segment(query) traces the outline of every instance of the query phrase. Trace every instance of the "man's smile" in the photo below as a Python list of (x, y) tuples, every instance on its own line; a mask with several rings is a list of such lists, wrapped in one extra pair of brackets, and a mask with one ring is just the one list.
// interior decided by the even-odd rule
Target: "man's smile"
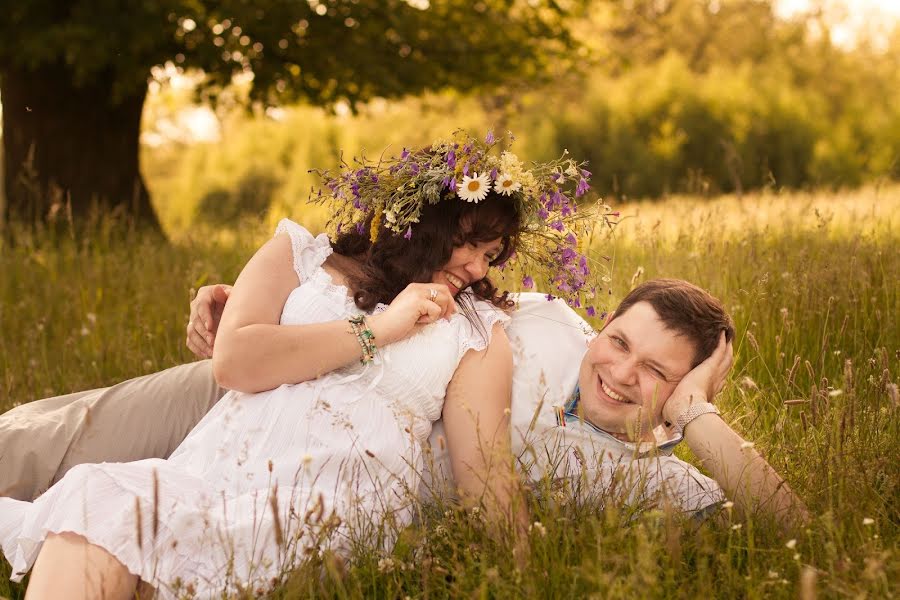
[[(632, 400), (617, 392), (607, 385), (599, 375), (598, 376), (599, 387), (603, 393), (600, 398), (612, 400), (614, 404), (622, 405), (629, 404), (635, 404)], [(603, 398), (605, 396), (608, 398)]]

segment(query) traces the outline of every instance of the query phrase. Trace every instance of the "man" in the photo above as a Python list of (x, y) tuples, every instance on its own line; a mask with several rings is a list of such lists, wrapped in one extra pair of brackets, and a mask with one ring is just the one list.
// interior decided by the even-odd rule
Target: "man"
[[(690, 513), (701, 513), (718, 505), (727, 495), (745, 513), (762, 508), (786, 525), (805, 516), (802, 504), (755, 449), (728, 427), (710, 401), (720, 389), (731, 366), (733, 327), (720, 302), (698, 287), (680, 280), (656, 280), (640, 285), (628, 295), (598, 335), (561, 301), (549, 301), (541, 294), (522, 294), (507, 331), (514, 354), (511, 425), (513, 450), (530, 479), (589, 481), (595, 490), (617, 488), (624, 502), (667, 504)], [(70, 467), (83, 462), (123, 461), (168, 456), (205, 413), (225, 392), (215, 384), (208, 359), (128, 381), (113, 387), (31, 402), (0, 416), (0, 494), (30, 500), (60, 478)], [(192, 303), (187, 344), (200, 357), (211, 355), (215, 333), (230, 288), (221, 285), (202, 288)], [(450, 477), (439, 421), (430, 438), (434, 461), (423, 487), (432, 491)], [(714, 479), (670, 454), (682, 438)]]

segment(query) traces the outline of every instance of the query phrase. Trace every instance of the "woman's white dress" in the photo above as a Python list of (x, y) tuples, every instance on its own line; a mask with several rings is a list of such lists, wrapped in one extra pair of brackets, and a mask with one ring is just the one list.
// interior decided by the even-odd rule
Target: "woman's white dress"
[[(77, 466), (32, 504), (0, 497), (0, 543), (18, 581), (32, 565), (48, 532), (76, 532), (111, 552), (133, 573), (157, 586), (163, 598), (191, 592), (203, 598), (237, 588), (264, 589), (285, 569), (306, 553), (326, 546), (345, 552), (352, 543), (377, 541), (379, 526), (401, 526), (410, 520), (422, 464), (421, 445), (440, 416), (446, 387), (464, 353), (487, 346), (492, 325), (507, 316), (479, 302), (477, 314), (483, 327), (475, 327), (461, 314), (428, 326), (412, 337), (379, 350), (376, 360), (367, 366), (356, 363), (312, 381), (255, 394), (229, 392), (206, 416), (169, 458)], [(343, 286), (335, 286), (321, 266), (332, 250), (325, 234), (315, 237), (297, 224), (284, 219), (275, 233), (287, 232), (292, 240), (294, 265), (300, 283), (285, 302), (281, 323), (298, 324), (344, 319), (359, 313)]]

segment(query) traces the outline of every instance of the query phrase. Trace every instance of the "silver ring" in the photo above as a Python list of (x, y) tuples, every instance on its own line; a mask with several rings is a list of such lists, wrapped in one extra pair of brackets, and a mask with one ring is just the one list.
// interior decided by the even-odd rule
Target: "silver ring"
[(438, 295), (438, 291), (434, 289), (429, 289), (429, 300), (433, 302), (435, 301)]

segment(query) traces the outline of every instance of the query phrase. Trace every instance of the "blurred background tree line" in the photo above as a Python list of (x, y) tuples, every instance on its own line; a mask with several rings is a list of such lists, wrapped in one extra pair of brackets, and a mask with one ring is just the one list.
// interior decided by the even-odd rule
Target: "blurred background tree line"
[(780, 17), (774, 0), (591, 0), (559, 2), (509, 0), (469, 3), (436, 0), (260, 2), (169, 0), (145, 3), (139, 15), (116, 0), (83, 0), (65, 5), (46, 1), (8, 6), (0, 65), (8, 217), (41, 220), (69, 202), (77, 214), (93, 208), (132, 215), (152, 224), (158, 218), (172, 234), (198, 219), (226, 224), (249, 215), (297, 214), (315, 182), (308, 168), (335, 166), (342, 150), (346, 159), (359, 151), (422, 144), (459, 128), (516, 132), (515, 151), (526, 158), (545, 159), (564, 148), (590, 162), (595, 190), (609, 200), (687, 193), (710, 195), (762, 189), (848, 187), (900, 180), (900, 28), (870, 36), (861, 31), (852, 44), (836, 44), (830, 31), (835, 22), (824, 9)]

